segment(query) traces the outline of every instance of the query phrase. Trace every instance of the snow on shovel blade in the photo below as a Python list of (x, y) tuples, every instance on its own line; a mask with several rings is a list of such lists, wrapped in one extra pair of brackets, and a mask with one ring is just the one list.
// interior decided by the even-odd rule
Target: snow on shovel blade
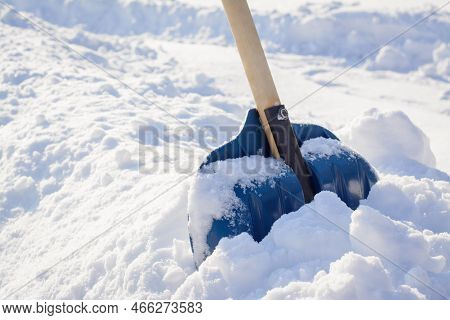
[[(247, 231), (258, 243), (268, 234), (274, 222), (283, 215), (297, 210), (305, 204), (301, 185), (295, 173), (281, 160), (277, 160), (271, 157), (270, 149), (259, 120), (258, 112), (254, 109), (249, 111), (243, 128), (235, 139), (212, 152), (202, 165), (190, 190), (188, 210), (190, 239), (195, 260), (198, 266), (215, 248), (222, 238), (235, 236)], [(342, 145), (336, 136), (326, 129), (316, 125), (306, 124), (293, 124), (292, 126), (306, 162), (313, 175), (315, 194), (325, 190), (334, 192), (353, 210), (359, 205), (359, 201), (366, 198), (373, 184), (377, 182), (376, 173), (366, 161), (359, 155)]]

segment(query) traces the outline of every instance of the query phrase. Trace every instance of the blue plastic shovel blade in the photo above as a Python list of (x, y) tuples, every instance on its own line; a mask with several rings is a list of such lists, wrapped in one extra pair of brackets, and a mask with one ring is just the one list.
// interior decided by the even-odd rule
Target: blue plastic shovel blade
[[(263, 183), (252, 189), (244, 188), (238, 184), (234, 186), (234, 193), (241, 201), (243, 205), (233, 209), (232, 213), (217, 220), (213, 220), (212, 226), (207, 236), (207, 244), (211, 254), (222, 238), (235, 236), (243, 232), (249, 233), (258, 243), (269, 233), (273, 223), (283, 215), (297, 210), (305, 204), (302, 188), (296, 176), (292, 170), (288, 170), (285, 174)], [(342, 149), (339, 153), (324, 157), (304, 157), (313, 175), (315, 193), (325, 190), (335, 192), (351, 209), (357, 209), (359, 201), (367, 197), (371, 188), (378, 180), (374, 169), (359, 155), (347, 149)], [(208, 164), (228, 159), (235, 159), (247, 156), (258, 155), (270, 157), (270, 149), (259, 120), (258, 112), (253, 108), (248, 114), (242, 130), (235, 139), (212, 152), (201, 166), (200, 173)], [(300, 147), (307, 140), (321, 137), (328, 139), (339, 140), (336, 136), (325, 128), (316, 125), (306, 124), (292, 124)]]

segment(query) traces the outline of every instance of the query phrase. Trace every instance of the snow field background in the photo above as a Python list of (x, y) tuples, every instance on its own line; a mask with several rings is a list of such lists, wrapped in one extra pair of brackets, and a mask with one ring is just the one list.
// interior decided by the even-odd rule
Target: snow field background
[[(176, 171), (143, 174), (138, 171), (139, 149), (142, 145), (159, 150), (171, 145), (178, 152), (151, 160), (172, 167), (175, 162), (193, 158), (193, 169), (208, 153), (196, 139), (175, 144), (162, 137), (157, 141), (141, 141), (139, 127), (176, 128), (183, 122), (200, 132), (205, 126), (239, 126), (253, 102), (219, 1), (41, 1), (9, 0), (11, 5), (146, 98), (139, 96), (48, 35), (37, 31), (0, 3), (0, 297), (4, 297), (64, 257), (68, 258), (10, 297), (14, 298), (105, 299), (139, 298), (330, 299), (439, 299), (450, 296), (450, 155), (448, 151), (450, 100), (450, 15), (449, 6), (289, 112), (294, 121), (318, 123), (334, 131), (346, 145), (361, 153), (378, 170), (381, 179), (360, 207), (353, 212), (333, 194), (323, 191), (310, 206), (277, 220), (270, 234), (258, 245), (246, 234), (221, 241), (216, 251), (196, 271), (187, 233), (187, 205), (214, 206), (192, 188), (195, 178)], [(288, 108), (360, 58), (442, 5), (440, 1), (381, 2), (288, 2), (274, 6), (267, 1), (250, 1), (281, 96)], [(120, 220), (120, 224), (72, 255), (66, 256)], [(216, 147), (227, 140), (223, 136), (211, 141)], [(174, 118), (150, 104), (149, 100), (171, 113)]]

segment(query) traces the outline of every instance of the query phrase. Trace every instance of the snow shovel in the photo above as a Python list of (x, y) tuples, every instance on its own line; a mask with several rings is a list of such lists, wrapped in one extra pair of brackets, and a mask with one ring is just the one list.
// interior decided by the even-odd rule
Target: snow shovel
[[(196, 178), (199, 185), (204, 180), (215, 181), (218, 185), (229, 178), (219, 169), (227, 162), (253, 158), (253, 161), (263, 161), (267, 158), (272, 158), (272, 163), (284, 163), (284, 169), (274, 176), (269, 174), (264, 181), (264, 176), (256, 172), (253, 177), (247, 175), (246, 179), (255, 180), (253, 184), (246, 184), (238, 179), (234, 185), (228, 188), (232, 191), (233, 203), (225, 208), (228, 212), (215, 212), (213, 205), (208, 213), (209, 205), (188, 205), (189, 229), (191, 244), (197, 266), (214, 250), (222, 238), (233, 237), (245, 232), (249, 233), (255, 241), (260, 241), (269, 233), (273, 223), (283, 215), (297, 210), (302, 206), (312, 201), (316, 194), (324, 190), (335, 192), (350, 208), (356, 209), (360, 200), (366, 198), (371, 188), (377, 181), (377, 175), (370, 165), (359, 155), (347, 148), (342, 146), (336, 136), (326, 129), (316, 125), (306, 124), (291, 124), (286, 108), (281, 104), (257, 31), (246, 0), (222, 0), (254, 98), (257, 108), (249, 111), (241, 131), (235, 139), (212, 152), (201, 166)], [(227, 190), (204, 195), (204, 203), (212, 203), (223, 197)], [(204, 190), (208, 193), (211, 188), (208, 184)], [(229, 175), (237, 174), (233, 171)]]

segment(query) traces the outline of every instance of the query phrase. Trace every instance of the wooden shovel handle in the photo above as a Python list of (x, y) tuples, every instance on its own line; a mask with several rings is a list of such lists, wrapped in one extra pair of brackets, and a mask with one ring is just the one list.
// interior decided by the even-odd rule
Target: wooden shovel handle
[(268, 123), (266, 115), (264, 111), (268, 108), (280, 105), (280, 101), (267, 60), (259, 37), (248, 5), (246, 0), (222, 0), (223, 5), (236, 42), (237, 46), (254, 98), (266, 136), (268, 140), (271, 150), (273, 156), (278, 159), (280, 155)]

